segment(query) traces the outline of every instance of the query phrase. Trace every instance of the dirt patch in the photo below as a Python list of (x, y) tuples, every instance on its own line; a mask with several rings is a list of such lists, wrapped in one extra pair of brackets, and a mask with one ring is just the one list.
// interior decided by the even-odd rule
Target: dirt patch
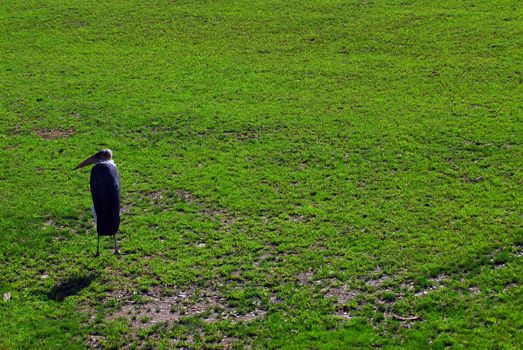
[(36, 131), (37, 135), (47, 140), (61, 138), (65, 138), (70, 136), (74, 134), (75, 130), (73, 128), (61, 129), (53, 129), (43, 128), (45, 129), (40, 129)]
[(43, 228), (54, 227), (58, 229), (62, 230), (66, 227), (65, 226), (58, 224), (55, 220), (51, 219), (47, 219), (43, 224)]
[(69, 26), (72, 28), (79, 28), (87, 26), (89, 24), (85, 21), (77, 20), (73, 20), (69, 22)]
[(252, 129), (247, 129), (237, 134), (236, 137), (238, 141), (257, 140), (258, 140), (260, 136), (258, 132), (256, 130)]
[(316, 251), (320, 251), (324, 252), (328, 250), (328, 246), (323, 242), (317, 242), (311, 246), (311, 249)]
[(269, 297), (269, 303), (272, 304), (282, 304), (283, 302), (276, 294), (272, 293)]
[(146, 197), (150, 199), (151, 200), (155, 201), (159, 201), (159, 200), (163, 199), (163, 195), (162, 191), (155, 191), (147, 194)]
[(383, 275), (379, 277), (374, 279), (367, 280), (366, 283), (374, 287), (378, 287), (382, 285), (385, 282), (389, 280), (390, 280), (390, 276), (386, 275)]
[(177, 196), (184, 201), (190, 203), (194, 203), (196, 202), (196, 198), (195, 197), (190, 191), (184, 190), (178, 190), (176, 193)]
[(352, 318), (352, 316), (346, 308), (347, 303), (353, 300), (360, 295), (360, 291), (351, 288), (345, 283), (343, 283), (336, 279), (321, 279), (313, 280), (314, 272), (310, 270), (299, 275), (300, 283), (304, 285), (308, 284), (312, 284), (319, 288), (322, 288), (321, 291), (326, 299), (332, 299), (335, 305), (334, 317), (335, 316), (342, 319), (348, 320)]
[(215, 295), (202, 295), (200, 299), (191, 301), (191, 297), (193, 297), (193, 291), (187, 292), (179, 292), (172, 296), (159, 296), (155, 293), (146, 294), (147, 302), (142, 304), (131, 301), (123, 304), (120, 310), (114, 313), (109, 319), (124, 318), (129, 320), (134, 328), (143, 328), (161, 322), (168, 322), (177, 321), (183, 317), (196, 315), (204, 312), (209, 308), (218, 305), (219, 301)]
[[(371, 321), (377, 327), (384, 322), (388, 323), (393, 320), (399, 321), (401, 327), (406, 328), (410, 328), (415, 322), (422, 321), (421, 317), (414, 315), (398, 315), (391, 312), (398, 301), (405, 300), (405, 293), (413, 293), (415, 286), (413, 282), (407, 281), (400, 284), (401, 291), (397, 291), (392, 287), (384, 287), (385, 281), (391, 281), (392, 277), (382, 273), (382, 270), (378, 267), (371, 274), (381, 276), (368, 280), (362, 280), (364, 283), (363, 289), (356, 289), (343, 282), (336, 279), (319, 280), (320, 285), (325, 286), (321, 291), (326, 299), (332, 299), (334, 303), (335, 309), (333, 315), (339, 318), (348, 320), (352, 318), (351, 309), (355, 307), (354, 311), (357, 315), (364, 306), (368, 304), (368, 299), (375, 300), (370, 304), (374, 312), (383, 315)], [(370, 286), (377, 288), (368, 288)]]
[(416, 287), (414, 282), (410, 280), (409, 280), (402, 282), (400, 285), (401, 290), (404, 291), (410, 292), (416, 289), (414, 288)]
[(414, 293), (414, 296), (417, 297), (423, 296), (428, 294), (431, 292), (439, 290), (445, 287), (447, 282), (448, 282), (450, 277), (447, 275), (442, 273), (437, 276), (430, 278), (429, 279), (432, 285), (426, 288), (424, 288)]
[(334, 315), (337, 317), (347, 320), (353, 319), (350, 313), (344, 310), (337, 310)]
[(304, 272), (298, 274), (298, 280), (301, 285), (306, 285), (312, 283), (314, 272), (311, 270)]
[[(51, 218), (49, 218), (42, 223), (42, 227), (40, 227), (44, 230), (49, 228), (53, 228), (59, 231), (73, 234), (77, 232), (77, 230), (76, 229), (62, 224), (58, 222)], [(58, 241), (63, 241), (66, 237), (62, 235), (58, 235), (54, 237), (53, 236), (53, 240)]]
[[(238, 341), (238, 338), (233, 336), (224, 336), (222, 339), (213, 341), (213, 342), (204, 344), (204, 348), (213, 348), (211, 349), (217, 348), (227, 350), (232, 349)], [(184, 336), (184, 339), (171, 339), (170, 344), (172, 348), (181, 349), (190, 349), (194, 348), (195, 341), (193, 334), (188, 334)], [(200, 338), (205, 338), (204, 334), (201, 330), (197, 332)]]
[(378, 266), (372, 273), (374, 277), (366, 281), (366, 284), (374, 287), (378, 287), (385, 283), (385, 282), (390, 280), (390, 276), (386, 275), (387, 274), (382, 273), (381, 267)]
[(129, 211), (133, 206), (132, 204), (123, 204), (121, 207), (121, 213), (125, 213)]
[(235, 224), (238, 220), (238, 218), (229, 213), (227, 210), (223, 209), (210, 209), (208, 208), (204, 210), (205, 215), (213, 219), (220, 221), (222, 225), (229, 226)]
[(468, 289), (471, 294), (476, 294), (480, 293), (480, 288), (476, 286), (471, 286), (473, 287), (469, 287)]
[(11, 129), (11, 133), (12, 135), (16, 135), (19, 134), (22, 126), (21, 122), (17, 122), (15, 126)]
[(443, 273), (429, 279), (432, 283), (437, 284), (443, 284), (449, 281), (450, 277), (446, 274)]
[(298, 214), (290, 214), (289, 217), (291, 221), (296, 222), (302, 222), (306, 221), (306, 219), (304, 215)]
[(237, 141), (242, 142), (248, 141), (251, 140), (257, 140), (261, 137), (260, 136), (258, 131), (254, 129), (243, 129), (245, 130), (237, 131), (225, 131), (224, 134), (228, 136), (232, 136), (236, 138)]
[(257, 308), (247, 313), (239, 313), (235, 308), (228, 305), (227, 300), (216, 291), (208, 288), (199, 290), (192, 288), (181, 290), (174, 289), (172, 295), (162, 295), (159, 288), (156, 288), (143, 295), (145, 301), (140, 303), (136, 302), (131, 296), (123, 296), (122, 307), (107, 318), (110, 320), (121, 318), (127, 319), (134, 328), (145, 328), (161, 322), (170, 323), (176, 322), (184, 318), (194, 316), (200, 316), (205, 322), (214, 322), (220, 320), (228, 320), (234, 322), (249, 322), (264, 316), (266, 311), (260, 308)]
[(430, 293), (430, 292), (438, 290), (439, 288), (435, 286), (432, 286), (425, 289), (419, 291), (415, 293), (414, 294), (415, 297), (419, 297), (424, 296)]
[(104, 341), (106, 337), (102, 335), (88, 335), (85, 341), (88, 348), (95, 349), (99, 349), (103, 348), (103, 341)]
[(263, 262), (270, 259), (273, 255), (273, 253), (268, 252), (264, 252), (259, 256), (257, 257), (253, 263), (254, 266), (257, 267)]
[(504, 292), (508, 292), (509, 291), (513, 288), (515, 288), (519, 286), (519, 284), (517, 283), (508, 283), (510, 284), (506, 284), (503, 290)]
[(232, 349), (235, 343), (237, 342), (238, 338), (236, 337), (225, 337), (221, 340), (220, 344), (227, 350)]
[(347, 303), (352, 300), (359, 295), (359, 291), (351, 289), (348, 285), (343, 284), (338, 286), (329, 288), (325, 294), (325, 298), (334, 298), (338, 304), (343, 305)]

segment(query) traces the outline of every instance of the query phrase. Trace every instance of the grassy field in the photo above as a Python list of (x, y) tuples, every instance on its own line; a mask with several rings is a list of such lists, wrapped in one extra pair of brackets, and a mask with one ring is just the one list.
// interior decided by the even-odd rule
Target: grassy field
[[(523, 189), (523, 3), (519, 1), (159, 1), (6, 1), (1, 2), (0, 216), (0, 349), (168, 348), (275, 348), (298, 349), (397, 348), (516, 349), (523, 345)], [(89, 170), (71, 171), (80, 161), (105, 147), (112, 149), (121, 176), (123, 209), (120, 239), (123, 255), (113, 256), (110, 239), (103, 239), (102, 257), (94, 258), (97, 242), (90, 211)]]

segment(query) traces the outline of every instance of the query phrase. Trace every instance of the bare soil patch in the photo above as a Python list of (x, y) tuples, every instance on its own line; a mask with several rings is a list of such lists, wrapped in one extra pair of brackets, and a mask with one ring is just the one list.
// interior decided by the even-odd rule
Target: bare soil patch
[(258, 131), (254, 129), (249, 128), (239, 131), (225, 131), (224, 134), (228, 136), (232, 136), (236, 138), (237, 141), (242, 142), (248, 141), (251, 140), (257, 140), (261, 137)]
[(327, 298), (334, 298), (338, 304), (342, 305), (347, 303), (351, 300), (358, 296), (360, 292), (356, 290), (351, 289), (348, 285), (344, 284), (335, 287), (331, 287), (326, 291), (325, 296)]
[(61, 129), (53, 129), (43, 128), (45, 129), (40, 129), (36, 131), (37, 135), (47, 140), (68, 137), (74, 134), (75, 130), (73, 128)]
[(95, 349), (99, 349), (103, 348), (103, 345), (102, 344), (106, 337), (102, 335), (88, 335), (85, 341), (88, 348)]
[(214, 322), (220, 320), (229, 320), (233, 322), (248, 322), (264, 316), (266, 311), (260, 308), (257, 308), (247, 313), (241, 314), (233, 307), (229, 306), (225, 297), (221, 296), (219, 292), (210, 288), (202, 289), (191, 288), (184, 290), (173, 289), (172, 295), (162, 295), (159, 288), (156, 288), (143, 295), (146, 301), (142, 303), (138, 303), (132, 300), (130, 295), (122, 296), (121, 308), (108, 317), (109, 320), (120, 318), (127, 319), (133, 328), (145, 328), (161, 322), (171, 323), (176, 322), (184, 318), (194, 316), (200, 316), (205, 322)]
[(65, 226), (58, 223), (54, 220), (51, 218), (49, 219), (48, 219), (43, 223), (43, 227), (45, 228), (50, 227), (54, 227), (61, 230), (65, 228)]

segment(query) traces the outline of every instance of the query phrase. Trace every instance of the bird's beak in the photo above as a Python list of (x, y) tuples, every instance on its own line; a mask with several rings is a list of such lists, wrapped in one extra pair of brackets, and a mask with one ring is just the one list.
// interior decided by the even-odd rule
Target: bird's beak
[(86, 166), (90, 164), (93, 164), (97, 162), (97, 158), (93, 155), (82, 162), (73, 169), (74, 170), (76, 170)]

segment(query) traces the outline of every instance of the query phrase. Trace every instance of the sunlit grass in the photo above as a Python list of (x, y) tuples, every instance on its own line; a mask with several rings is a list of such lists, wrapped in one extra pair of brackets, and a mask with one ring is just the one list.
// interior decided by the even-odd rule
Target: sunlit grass
[[(0, 247), (0, 294), (10, 293), (10, 300), (0, 300), (0, 348), (120, 348), (218, 347), (291, 348), (409, 347), (414, 348), (518, 348), (522, 341), (522, 171), (522, 7), (517, 1), (444, 2), (378, 1), (131, 2), (9, 1), (2, 3), (1, 136), (0, 214), (3, 243)], [(74, 166), (100, 148), (112, 148), (121, 177), (123, 209), (120, 239), (123, 255), (112, 256), (111, 241), (105, 238), (101, 258), (93, 258), (97, 241), (91, 218), (88, 170), (72, 172)]]

